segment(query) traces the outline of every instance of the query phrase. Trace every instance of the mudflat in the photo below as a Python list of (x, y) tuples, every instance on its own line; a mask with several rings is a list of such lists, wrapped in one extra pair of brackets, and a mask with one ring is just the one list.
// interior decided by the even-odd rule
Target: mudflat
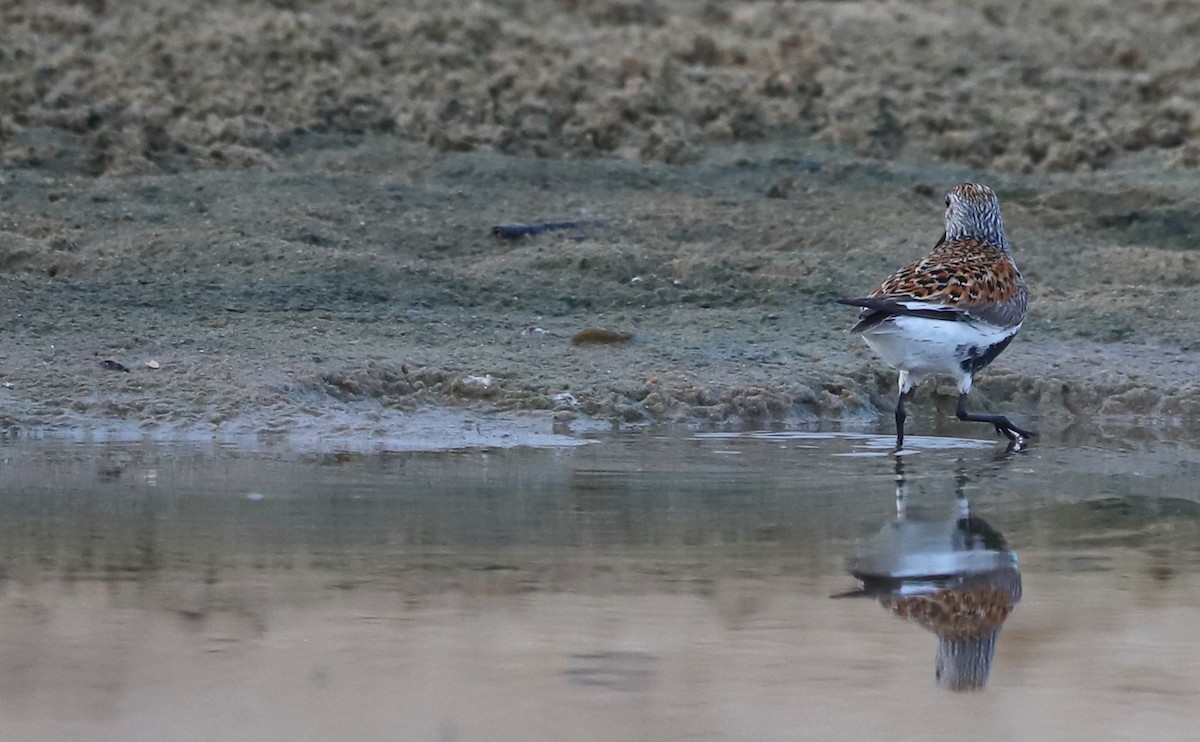
[[(1189, 427), (1199, 403), (1200, 325), (1190, 320), (1199, 234), (1200, 8), (1183, 2), (807, 2), (799, 3), (579, 2), (536, 0), (445, 7), (441, 2), (7, 2), (0, 15), (0, 418), (11, 432), (181, 436), (280, 434), (504, 444), (597, 424), (827, 422), (870, 426), (893, 405), (894, 376), (846, 332), (854, 313), (833, 299), (865, 291), (893, 269), (926, 253), (941, 232), (943, 192), (962, 180), (984, 181), (998, 190), (1017, 260), (1032, 287), (1031, 311), (1019, 339), (978, 379), (975, 405), (1027, 416), (1049, 432), (1086, 420)], [(953, 409), (953, 389), (925, 388), (915, 402), (917, 427)], [(495, 225), (575, 221), (571, 226), (513, 239), (493, 235)]]

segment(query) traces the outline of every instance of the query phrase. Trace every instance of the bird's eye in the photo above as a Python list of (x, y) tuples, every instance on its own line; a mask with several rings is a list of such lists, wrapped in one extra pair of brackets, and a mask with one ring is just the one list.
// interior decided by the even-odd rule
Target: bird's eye
[(951, 204), (951, 198), (948, 194), (945, 199), (945, 203), (948, 208)]

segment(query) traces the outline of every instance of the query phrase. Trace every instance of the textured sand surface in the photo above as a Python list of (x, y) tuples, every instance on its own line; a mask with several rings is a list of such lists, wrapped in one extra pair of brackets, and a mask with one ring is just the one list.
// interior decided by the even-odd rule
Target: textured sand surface
[[(7, 2), (0, 13), (0, 409), (9, 427), (28, 431), (103, 426), (129, 434), (234, 434), (268, 432), (380, 436), (409, 427), (413, 411), (464, 406), (454, 425), (468, 428), (479, 410), (529, 411), (539, 434), (555, 423), (839, 421), (870, 425), (891, 403), (893, 376), (843, 332), (853, 314), (831, 300), (867, 289), (890, 270), (923, 254), (941, 232), (941, 194), (959, 180), (980, 180), (995, 186), (1034, 299), (1025, 331), (978, 383), (978, 405), (1002, 405), (1050, 430), (1092, 418), (1158, 426), (1190, 424), (1200, 396), (1193, 382), (1200, 343), (1188, 300), (1197, 283), (1200, 8), (1190, 3), (808, 2), (795, 3), (575, 2), (439, 3), (107, 3)], [(591, 226), (515, 241), (493, 239), (495, 223), (588, 219)], [(589, 326), (637, 333), (620, 346), (575, 346), (569, 338)], [(914, 411), (927, 430), (952, 400), (922, 392)], [(128, 366), (128, 374), (100, 367), (107, 358)]]

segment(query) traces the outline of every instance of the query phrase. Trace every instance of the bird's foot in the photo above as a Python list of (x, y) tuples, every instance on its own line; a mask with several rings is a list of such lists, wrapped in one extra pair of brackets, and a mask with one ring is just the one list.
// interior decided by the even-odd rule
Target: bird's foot
[(1018, 427), (1010, 423), (1004, 423), (996, 422), (995, 428), (998, 435), (1002, 435), (1006, 437), (1011, 441), (1030, 438), (1038, 435), (1036, 431), (1026, 429)]

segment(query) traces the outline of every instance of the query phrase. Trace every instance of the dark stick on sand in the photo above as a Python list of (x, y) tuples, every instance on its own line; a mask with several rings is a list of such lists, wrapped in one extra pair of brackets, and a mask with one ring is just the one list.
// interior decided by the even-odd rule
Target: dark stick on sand
[(492, 235), (499, 239), (512, 240), (537, 235), (545, 232), (578, 229), (598, 225), (602, 222), (592, 221), (564, 221), (562, 222), (544, 222), (525, 224), (505, 224), (497, 225), (492, 228)]

